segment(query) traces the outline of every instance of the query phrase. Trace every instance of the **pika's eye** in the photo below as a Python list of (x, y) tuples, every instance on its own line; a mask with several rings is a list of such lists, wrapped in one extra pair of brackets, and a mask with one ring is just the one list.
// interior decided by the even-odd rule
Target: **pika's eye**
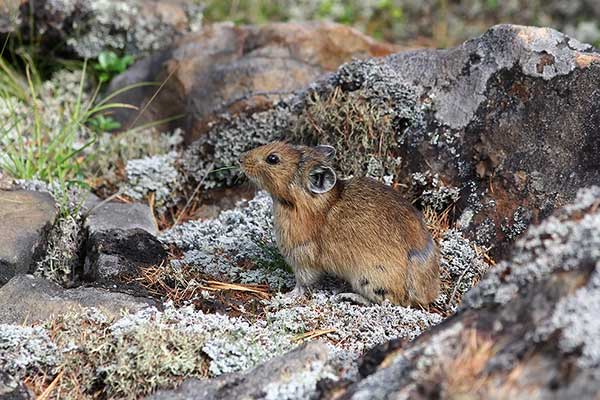
[(275, 154), (271, 154), (267, 156), (266, 161), (269, 164), (273, 165), (278, 164), (280, 160), (278, 156)]

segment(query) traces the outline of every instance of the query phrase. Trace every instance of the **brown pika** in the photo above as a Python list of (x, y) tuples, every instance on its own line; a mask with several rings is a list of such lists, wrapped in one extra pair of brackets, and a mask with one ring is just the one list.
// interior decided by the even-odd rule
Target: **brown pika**
[(387, 299), (396, 304), (422, 306), (429, 304), (437, 297), (440, 285), (439, 270), (439, 250), (427, 229), (420, 213), (395, 190), (371, 178), (357, 178), (338, 180), (333, 165), (335, 150), (330, 146), (307, 147), (280, 142), (273, 142), (243, 154), (240, 161), (244, 172), (258, 187), (269, 192), (273, 199), (274, 226), (276, 242), (281, 253), (294, 272), (296, 280), (295, 294), (301, 294), (326, 272), (348, 281), (356, 292), (377, 304)]

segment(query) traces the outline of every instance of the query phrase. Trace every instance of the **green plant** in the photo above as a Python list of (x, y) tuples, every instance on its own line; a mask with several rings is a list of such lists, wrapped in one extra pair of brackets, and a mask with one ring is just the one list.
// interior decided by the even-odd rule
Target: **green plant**
[(110, 81), (115, 76), (123, 72), (133, 63), (134, 59), (131, 55), (119, 56), (114, 51), (104, 51), (98, 56), (98, 60), (94, 67), (98, 74), (98, 78), (101, 83)]
[(85, 124), (93, 116), (103, 111), (119, 107), (136, 108), (126, 104), (109, 102), (114, 96), (112, 95), (96, 103), (98, 88), (88, 101), (83, 99), (87, 63), (84, 62), (76, 100), (69, 111), (59, 117), (58, 124), (52, 125), (47, 122), (37, 85), (31, 80), (35, 66), (26, 64), (26, 74), (27, 90), (24, 104), (20, 104), (29, 112), (24, 113), (17, 109), (18, 100), (13, 101), (15, 92), (12, 88), (20, 86), (18, 75), (11, 76), (15, 80), (8, 80), (8, 85), (0, 85), (0, 97), (8, 115), (4, 124), (0, 128), (0, 145), (3, 151), (0, 157), (0, 167), (14, 178), (23, 179), (37, 179), (47, 182), (56, 181), (67, 187), (73, 184), (85, 186), (84, 178), (81, 172), (81, 165), (83, 161), (82, 152), (96, 141), (96, 137), (86, 129)]
[(99, 114), (92, 117), (87, 121), (87, 125), (91, 128), (97, 133), (109, 132), (114, 130), (120, 128), (121, 126), (120, 122), (116, 121), (112, 117)]

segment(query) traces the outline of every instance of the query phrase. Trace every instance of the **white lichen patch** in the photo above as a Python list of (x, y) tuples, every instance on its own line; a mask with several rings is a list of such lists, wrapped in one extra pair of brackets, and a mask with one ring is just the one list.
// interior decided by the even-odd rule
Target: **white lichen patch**
[[(293, 275), (287, 271), (284, 261), (273, 258), (277, 253), (273, 236), (273, 227), (271, 210), (272, 202), (267, 193), (259, 193), (256, 198), (248, 202), (247, 206), (238, 205), (236, 209), (223, 211), (216, 219), (204, 221), (191, 221), (173, 228), (162, 235), (161, 240), (166, 244), (173, 244), (185, 252), (182, 259), (171, 261), (176, 265), (190, 265), (202, 273), (231, 282), (266, 284), (276, 290), (292, 287), (294, 283)], [(254, 268), (243, 268), (249, 262)]]
[(446, 185), (437, 173), (433, 174), (429, 171), (419, 172), (411, 174), (411, 182), (413, 189), (421, 192), (420, 200), (423, 205), (431, 208), (437, 211), (442, 211), (447, 207), (456, 202), (460, 197), (460, 189), (456, 187)]
[(492, 270), (475, 289), (466, 296), (465, 306), (470, 307), (477, 307), (487, 302), (506, 303), (524, 286), (550, 276), (555, 271), (568, 271), (589, 263), (596, 263), (600, 258), (600, 210), (597, 205), (600, 198), (600, 186), (580, 190), (572, 204), (562, 209), (536, 226), (532, 226), (515, 244), (512, 259), (501, 263)]
[(46, 253), (42, 259), (36, 264), (35, 275), (43, 277), (61, 284), (68, 284), (73, 281), (76, 267), (79, 265), (79, 253), (83, 240), (82, 223), (80, 215), (77, 212), (72, 215), (61, 216), (55, 223), (50, 232), (47, 240), (48, 244)]
[(488, 270), (489, 266), (475, 250), (472, 243), (463, 236), (461, 232), (455, 229), (449, 229), (442, 237), (439, 244), (441, 256), (440, 263), (440, 271), (442, 280), (452, 282), (452, 291), (449, 293), (442, 293), (438, 300), (447, 305), (454, 310), (461, 301), (464, 294), (474, 286)]
[(279, 295), (268, 301), (266, 319), (269, 325), (279, 330), (301, 335), (318, 331), (328, 331), (320, 340), (326, 339), (332, 349), (332, 364), (342, 376), (352, 377), (356, 372), (358, 358), (368, 349), (392, 339), (397, 338), (412, 340), (426, 330), (442, 321), (442, 317), (438, 314), (416, 309), (398, 306), (386, 302), (380, 305), (374, 304), (368, 306), (355, 304), (347, 301), (340, 301), (337, 295), (339, 289), (318, 288), (305, 298), (295, 299)]
[(184, 180), (182, 175), (177, 167), (177, 153), (171, 152), (164, 155), (159, 155), (147, 157), (141, 159), (129, 160), (126, 165), (126, 176), (127, 180), (123, 186), (123, 193), (136, 200), (142, 200), (146, 198), (152, 193), (154, 196), (155, 206), (158, 211), (162, 211), (168, 206), (174, 205), (177, 200), (179, 191)]
[(295, 346), (291, 340), (291, 335), (274, 329), (263, 322), (250, 323), (241, 318), (231, 318), (227, 316), (218, 314), (205, 314), (200, 311), (196, 311), (190, 306), (177, 309), (168, 303), (163, 312), (150, 308), (116, 321), (110, 328), (116, 338), (125, 337), (141, 330), (148, 331), (174, 330), (194, 338), (196, 348), (201, 351), (203, 355), (209, 359), (209, 376), (217, 376), (222, 374), (241, 371), (251, 368), (257, 364), (291, 349)]
[(0, 324), (0, 370), (5, 371), (16, 377), (21, 378), (28, 374), (33, 374), (39, 371), (50, 371), (60, 363), (61, 356), (59, 351), (53, 342), (49, 339), (47, 331), (41, 327), (27, 327), (14, 325)]

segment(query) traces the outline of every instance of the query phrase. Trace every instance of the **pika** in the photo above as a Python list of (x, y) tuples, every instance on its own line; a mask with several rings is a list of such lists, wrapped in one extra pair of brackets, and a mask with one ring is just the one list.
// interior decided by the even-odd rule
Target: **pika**
[(314, 147), (295, 145), (283, 142), (273, 142), (244, 153), (240, 159), (242, 170), (253, 183), (270, 194), (273, 200), (274, 233), (277, 245), (283, 257), (293, 270), (297, 284), (292, 294), (300, 295), (326, 272), (349, 282), (355, 292), (376, 303), (386, 300), (405, 306), (425, 306), (435, 300), (439, 291), (439, 250), (423, 221), (421, 214), (395, 190), (373, 179), (362, 177), (339, 181), (333, 166), (335, 151), (333, 147), (322, 145)]

